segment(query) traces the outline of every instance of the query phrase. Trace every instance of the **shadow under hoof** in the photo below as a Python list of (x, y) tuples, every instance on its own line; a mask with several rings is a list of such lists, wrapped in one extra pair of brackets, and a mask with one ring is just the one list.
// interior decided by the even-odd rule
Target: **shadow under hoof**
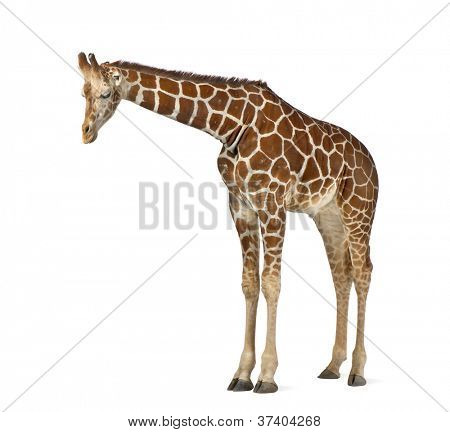
[(363, 377), (358, 375), (350, 374), (348, 380), (348, 385), (351, 386), (357, 387), (366, 385), (366, 379)]
[(253, 389), (253, 385), (251, 381), (242, 380), (237, 378), (234, 378), (229, 385), (227, 389), (229, 391), (239, 392), (244, 391), (249, 391)]
[(328, 369), (324, 369), (326, 370), (322, 371), (318, 378), (323, 379), (337, 379), (341, 376), (340, 375), (333, 372)]
[(274, 393), (278, 391), (278, 387), (277, 384), (269, 382), (258, 381), (253, 391), (256, 393), (262, 393), (260, 394), (270, 393)]

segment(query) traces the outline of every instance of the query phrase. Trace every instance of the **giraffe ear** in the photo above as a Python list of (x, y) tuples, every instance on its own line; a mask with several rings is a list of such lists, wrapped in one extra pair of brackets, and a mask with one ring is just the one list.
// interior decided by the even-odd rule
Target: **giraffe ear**
[(83, 74), (85, 74), (89, 72), (91, 68), (91, 67), (87, 60), (86, 56), (84, 52), (80, 52), (78, 55), (78, 57), (79, 67)]
[(115, 86), (118, 86), (120, 83), (122, 79), (122, 76), (120, 72), (118, 71), (114, 71), (112, 75), (112, 79)]

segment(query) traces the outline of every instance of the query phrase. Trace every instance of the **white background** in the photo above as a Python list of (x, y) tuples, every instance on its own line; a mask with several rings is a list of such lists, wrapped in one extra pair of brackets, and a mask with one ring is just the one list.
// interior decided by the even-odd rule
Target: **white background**
[[(225, 391), (238, 363), (243, 341), (244, 301), (240, 288), (241, 257), (237, 234), (222, 224), (215, 230), (201, 230), (196, 222), (192, 230), (138, 230), (138, 182), (219, 182), (216, 160), (221, 144), (207, 135), (124, 102), (119, 108), (194, 177), (190, 178), (118, 113), (101, 131), (95, 144), (81, 145), (81, 126), (84, 110), (80, 78), (4, 8), (0, 7), (1, 62), (0, 223), (0, 409), (5, 408), (188, 240), (199, 233), (187, 247), (0, 416), (1, 430), (90, 431), (126, 431), (128, 417), (243, 417), (251, 431), (258, 415), (321, 415), (321, 430), (380, 430), (397, 428), (443, 430), (448, 414), (372, 344), (367, 342), (366, 388), (349, 388), (346, 383), (350, 360), (344, 364), (340, 381), (317, 380), (316, 376), (329, 362), (334, 336), (335, 311), (285, 265), (278, 316), (279, 392), (269, 395)], [(441, 1), (391, 2), (276, 1), (64, 2), (4, 0), (6, 5), (76, 68), (78, 51), (95, 52), (99, 61), (129, 60), (156, 66), (231, 76), (265, 79), (278, 94), (310, 115), (321, 118), (446, 4)], [(381, 187), (372, 240), (373, 279), (368, 301), (367, 336), (448, 410), (449, 406), (449, 189), (449, 6), (327, 118), (355, 134), (369, 148), (377, 163)], [(283, 258), (334, 305), (334, 291), (320, 236), (310, 222), (308, 227), (288, 231)], [(257, 332), (257, 359), (262, 352), (265, 332), (265, 301), (261, 298)], [(349, 358), (353, 349), (354, 331), (349, 328)], [(226, 198), (223, 192), (216, 204), (222, 213)], [(355, 299), (352, 294), (350, 320), (354, 320)], [(197, 197), (185, 200), (201, 210)]]

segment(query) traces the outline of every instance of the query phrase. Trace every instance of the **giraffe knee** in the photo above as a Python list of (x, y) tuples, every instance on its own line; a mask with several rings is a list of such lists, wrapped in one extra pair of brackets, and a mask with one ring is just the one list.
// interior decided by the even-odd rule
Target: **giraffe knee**
[(244, 295), (246, 299), (252, 299), (257, 297), (259, 293), (259, 274), (255, 271), (247, 271), (243, 273), (242, 282), (242, 290)]
[(264, 296), (268, 302), (273, 301), (277, 301), (279, 296), (280, 290), (280, 279), (279, 275), (271, 274), (266, 274), (265, 275), (263, 271), (262, 280), (262, 291)]

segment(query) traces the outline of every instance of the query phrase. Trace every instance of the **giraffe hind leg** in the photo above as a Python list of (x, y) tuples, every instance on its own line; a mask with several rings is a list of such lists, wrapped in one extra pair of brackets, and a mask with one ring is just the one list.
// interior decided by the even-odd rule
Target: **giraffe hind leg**
[(347, 356), (347, 325), (348, 307), (350, 290), (352, 282), (350, 254), (347, 232), (341, 218), (339, 209), (334, 201), (325, 207), (315, 216), (314, 220), (322, 237), (326, 251), (330, 267), (335, 288), (337, 308), (336, 309), (336, 327), (335, 340), (332, 352), (332, 358), (329, 364), (321, 373), (317, 378), (326, 379), (336, 379), (340, 377), (340, 368)]
[(364, 345), (364, 329), (365, 323), (366, 301), (371, 278), (372, 264), (370, 259), (369, 234), (361, 235), (356, 235), (350, 234), (350, 246), (352, 265), (352, 273), (357, 295), (357, 331), (355, 347), (352, 356), (352, 366), (348, 380), (348, 385), (353, 387), (366, 385), (366, 381), (364, 377), (364, 368), (366, 361), (366, 353)]

